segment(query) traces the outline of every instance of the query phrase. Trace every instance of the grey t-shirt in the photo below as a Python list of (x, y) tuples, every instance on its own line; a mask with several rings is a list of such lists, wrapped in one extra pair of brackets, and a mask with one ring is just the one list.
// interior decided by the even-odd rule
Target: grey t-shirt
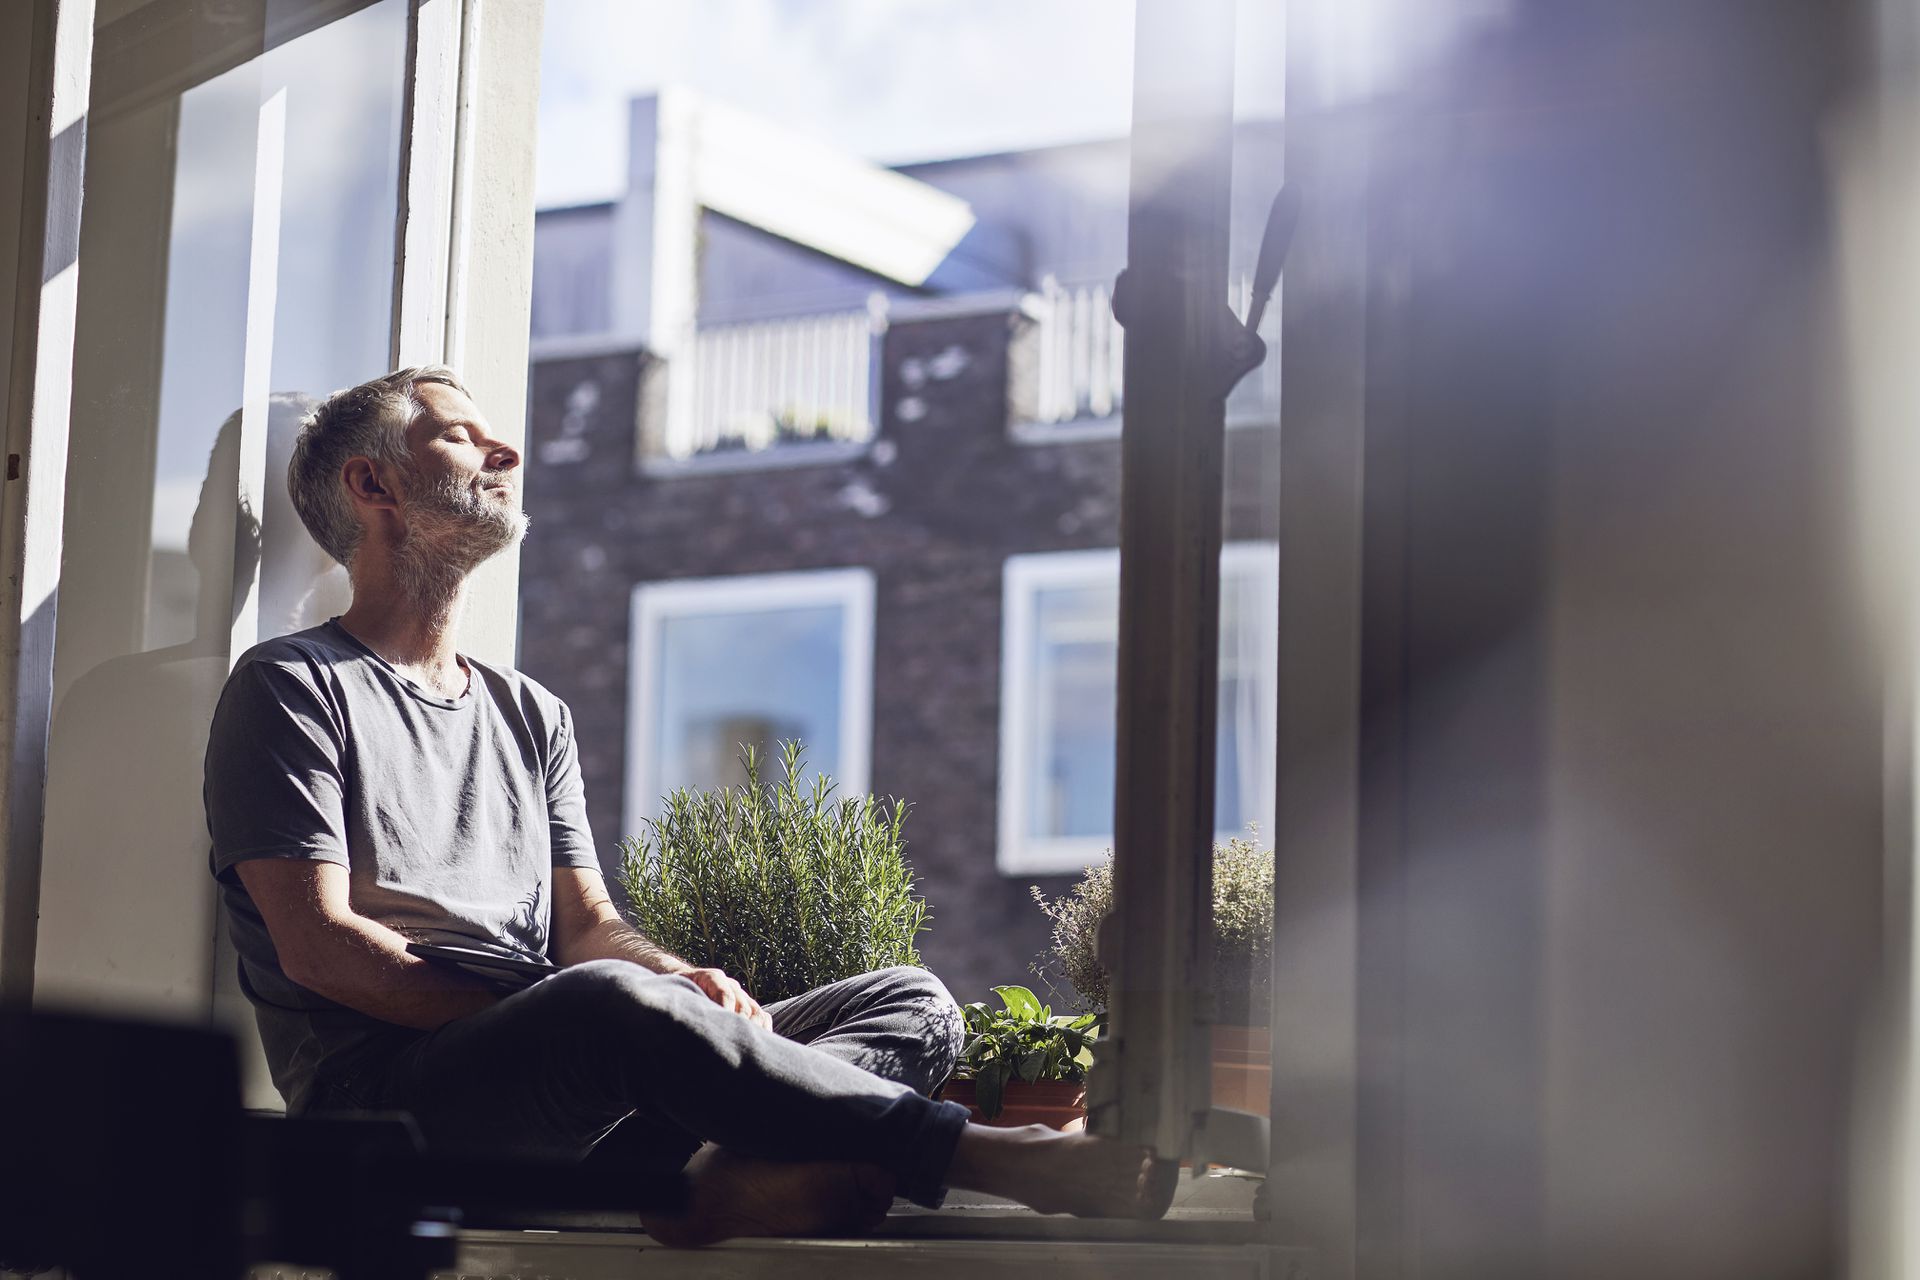
[(233, 868), (252, 858), (286, 858), (334, 862), (349, 869), (351, 908), (416, 940), (482, 948), (505, 954), (547, 954), (552, 867), (599, 867), (588, 827), (570, 715), (556, 697), (518, 672), (467, 659), (473, 680), (465, 697), (444, 699), (407, 680), (334, 621), (262, 643), (245, 653), (229, 676), (213, 719), (206, 760), (204, 797), (212, 842), (211, 861), (276, 1086), (294, 1110), (304, 1107), (317, 1078), (338, 1074), (415, 1035), (321, 997), (285, 977), (263, 919)]

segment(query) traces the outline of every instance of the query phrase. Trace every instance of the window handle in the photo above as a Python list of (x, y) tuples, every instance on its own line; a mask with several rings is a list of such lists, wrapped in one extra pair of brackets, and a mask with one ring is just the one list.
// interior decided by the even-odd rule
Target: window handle
[[(1246, 320), (1234, 315), (1230, 306), (1222, 305), (1213, 345), (1215, 349), (1215, 393), (1223, 400), (1246, 375), (1262, 365), (1268, 348), (1257, 332), (1276, 286), (1298, 222), (1300, 205), (1296, 191), (1283, 185), (1271, 204), (1256, 262)], [(1130, 279), (1131, 267), (1121, 270), (1111, 291), (1111, 305), (1115, 320), (1126, 329), (1136, 310)]]

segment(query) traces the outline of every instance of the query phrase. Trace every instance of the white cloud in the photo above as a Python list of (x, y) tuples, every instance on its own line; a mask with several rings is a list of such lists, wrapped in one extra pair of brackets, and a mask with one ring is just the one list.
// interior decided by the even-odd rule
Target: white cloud
[(959, 155), (1125, 133), (1131, 110), (1132, 0), (550, 0), (544, 46), (539, 201), (544, 206), (611, 197), (625, 184), (625, 101), (669, 83), (684, 84), (871, 158), (889, 161)]

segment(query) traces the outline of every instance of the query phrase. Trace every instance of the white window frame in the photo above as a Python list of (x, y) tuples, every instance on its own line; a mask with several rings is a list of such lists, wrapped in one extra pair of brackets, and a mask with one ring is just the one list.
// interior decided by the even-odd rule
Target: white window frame
[[(96, 874), (109, 855), (41, 858), (58, 587), (64, 535), (64, 479), (75, 334), (75, 277), (88, 267), (79, 248), (87, 117), (95, 44), (92, 3), (31, 0), (29, 75), (20, 260), (32, 264), (21, 283), (47, 282), (19, 300), (8, 366), (7, 450), (21, 475), (0, 504), (0, 563), (24, 585), (18, 606), (0, 610), (0, 721), (11, 746), (0, 789), (0, 996), (24, 1001), (48, 977), (79, 991), (93, 974), (55, 973), (41, 966), (39, 940), (87, 928), (87, 922), (61, 906), (60, 886)], [(390, 344), (396, 363), (454, 363), (504, 439), (523, 440), (532, 246), (533, 153), (543, 0), (406, 0), (409, 20)], [(103, 940), (98, 964), (107, 968), (165, 967), (202, 953), (211, 927), (213, 885), (188, 878), (152, 909), (153, 935)], [(487, 565), (477, 577), (461, 633), (462, 651), (503, 663), (514, 659), (518, 559), (508, 554)], [(180, 990), (184, 1008), (206, 1009), (241, 1035), (247, 1061), (259, 1064), (250, 1011), (231, 989), (231, 961), (218, 956)], [(286, 0), (261, 15), (270, 45), (366, 7), (373, 0)], [(265, 480), (262, 414), (243, 416), (240, 499), (251, 502)], [(262, 1071), (249, 1070), (248, 1104), (271, 1108), (280, 1105)], [(264, 325), (267, 297), (250, 297), (255, 322)], [(208, 65), (181, 63), (194, 77), (213, 73)], [(270, 263), (259, 261), (255, 275), (264, 286)]]
[(834, 762), (815, 762), (833, 775), (840, 795), (858, 795), (868, 791), (871, 760), (875, 577), (869, 568), (847, 568), (689, 579), (640, 584), (632, 592), (628, 652), (627, 763), (624, 782), (623, 835), (637, 834), (645, 820), (657, 817), (659, 799), (654, 758), (661, 650), (658, 627), (667, 620), (691, 615), (750, 614), (774, 610), (832, 605), (842, 607), (839, 754)]
[[(1076, 874), (1099, 860), (1113, 846), (1113, 833), (1088, 837), (1037, 837), (1026, 834), (1031, 810), (1030, 780), (1035, 678), (1029, 658), (1035, 636), (1035, 598), (1041, 590), (1119, 584), (1119, 549), (1099, 549), (1015, 555), (1007, 559), (1003, 573), (1000, 740), (996, 866), (1002, 876)], [(1242, 576), (1269, 584), (1262, 600), (1274, 602), (1278, 571), (1278, 546), (1271, 542), (1234, 542), (1222, 547), (1221, 580)], [(1263, 706), (1275, 701), (1274, 674), (1277, 662), (1277, 635), (1263, 632), (1260, 660), (1264, 683), (1256, 696)], [(1255, 808), (1263, 837), (1270, 838), (1275, 807), (1275, 780), (1271, 766), (1258, 771), (1263, 785)], [(1244, 832), (1219, 830), (1219, 839)]]

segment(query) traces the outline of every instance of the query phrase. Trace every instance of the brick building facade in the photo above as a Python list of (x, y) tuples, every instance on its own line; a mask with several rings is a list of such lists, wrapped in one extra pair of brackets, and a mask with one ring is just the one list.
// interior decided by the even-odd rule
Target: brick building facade
[[(1012, 378), (1030, 322), (1012, 301), (962, 307), (899, 308), (879, 340), (878, 411), (871, 440), (857, 447), (779, 445), (759, 465), (697, 466), (662, 475), (639, 465), (636, 442), (660, 400), (647, 389), (654, 360), (633, 346), (536, 360), (531, 381), (529, 448), (535, 460), (525, 500), (533, 522), (522, 560), (521, 664), (574, 708), (592, 825), (606, 860), (624, 834), (630, 601), (640, 583), (864, 566), (875, 582), (870, 791), (911, 802), (907, 849), (933, 917), (921, 946), (926, 961), (962, 999), (981, 998), (990, 984), (1030, 980), (1029, 966), (1046, 946), (1045, 921), (1030, 899), (1029, 885), (1058, 894), (1072, 878), (1002, 875), (994, 861), (1000, 762), (1002, 574), (1009, 555), (1118, 546), (1119, 439), (1110, 431), (1036, 444), (1011, 431)], [(1229, 431), (1225, 535), (1231, 542), (1275, 539), (1277, 421)]]

